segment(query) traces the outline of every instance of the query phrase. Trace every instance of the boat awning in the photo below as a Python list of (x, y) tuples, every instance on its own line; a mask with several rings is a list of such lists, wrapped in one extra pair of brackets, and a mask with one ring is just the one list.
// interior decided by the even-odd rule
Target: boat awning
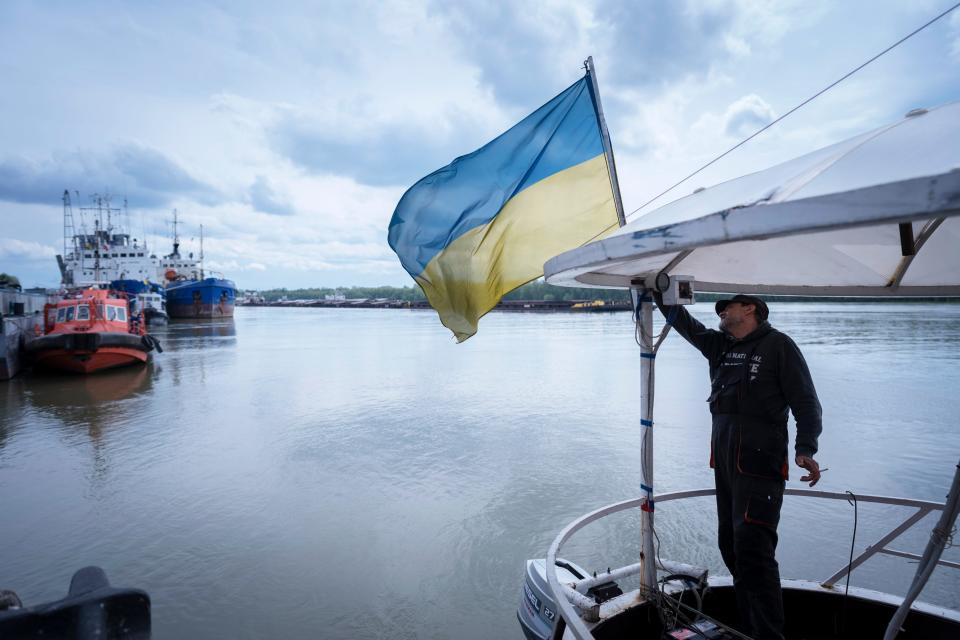
[(610, 236), (556, 256), (544, 265), (548, 284), (610, 288), (637, 286), (660, 271), (695, 277), (697, 291), (824, 296), (960, 296), (960, 102), (933, 109), (912, 111), (901, 120), (765, 170), (701, 190), (643, 215)]

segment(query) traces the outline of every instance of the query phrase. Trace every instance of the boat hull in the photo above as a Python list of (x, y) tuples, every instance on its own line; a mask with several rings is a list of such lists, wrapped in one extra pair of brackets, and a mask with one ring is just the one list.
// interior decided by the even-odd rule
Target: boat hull
[(166, 325), (168, 321), (168, 315), (161, 311), (150, 308), (144, 310), (145, 320), (148, 326)]
[(199, 281), (174, 282), (168, 285), (166, 291), (166, 300), (167, 312), (170, 318), (220, 318), (233, 316), (236, 296), (236, 288), (233, 281), (215, 278), (207, 278)]
[(147, 358), (146, 352), (128, 348), (116, 347), (106, 347), (93, 351), (67, 350), (49, 350), (38, 354), (36, 358), (36, 365), (41, 367), (76, 373), (87, 374), (102, 370), (146, 362)]
[(85, 374), (107, 369), (146, 362), (151, 348), (141, 335), (110, 333), (91, 333), (89, 334), (54, 334), (36, 338), (27, 345), (27, 349), (32, 355), (36, 366), (44, 368)]

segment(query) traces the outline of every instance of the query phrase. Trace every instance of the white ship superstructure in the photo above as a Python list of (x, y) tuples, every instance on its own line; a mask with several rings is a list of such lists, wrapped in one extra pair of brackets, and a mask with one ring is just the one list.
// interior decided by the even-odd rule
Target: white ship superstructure
[[(93, 195), (94, 206), (80, 208), (80, 228), (75, 226), (69, 191), (64, 191), (64, 253), (57, 256), (64, 287), (83, 287), (108, 283), (114, 280), (158, 281), (162, 273), (159, 269), (159, 259), (149, 251), (145, 241), (138, 241), (120, 224), (126, 217), (126, 204), (122, 210), (111, 206), (110, 195)], [(86, 221), (87, 216), (92, 217), (93, 230), (91, 234)]]

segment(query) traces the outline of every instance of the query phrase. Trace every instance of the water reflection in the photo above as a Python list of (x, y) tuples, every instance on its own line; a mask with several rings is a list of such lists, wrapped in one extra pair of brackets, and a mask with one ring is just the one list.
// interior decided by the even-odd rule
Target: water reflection
[(151, 391), (155, 372), (149, 364), (113, 369), (92, 375), (68, 376), (35, 374), (24, 378), (23, 396), (27, 408), (34, 414), (52, 419), (71, 446), (90, 445), (92, 457), (92, 480), (105, 481), (109, 470), (107, 440), (138, 420), (137, 398), (148, 396)]
[(149, 364), (140, 364), (112, 369), (88, 375), (62, 374), (36, 371), (24, 373), (3, 385), (0, 405), (3, 409), (3, 418), (0, 422), (0, 449), (7, 439), (34, 417), (48, 418), (72, 433), (81, 432), (92, 442), (99, 442), (105, 433), (116, 425), (129, 419), (123, 401), (150, 393), (156, 368)]
[(236, 326), (233, 318), (199, 319), (171, 320), (166, 326), (158, 327), (153, 333), (161, 342), (164, 349), (176, 352), (194, 349), (226, 348), (236, 344)]
[(215, 376), (231, 369), (235, 365), (237, 338), (236, 324), (233, 318), (189, 319), (172, 320), (165, 327), (158, 327), (154, 334), (161, 342), (165, 352), (157, 358), (172, 386), (191, 385), (207, 386), (208, 376)]

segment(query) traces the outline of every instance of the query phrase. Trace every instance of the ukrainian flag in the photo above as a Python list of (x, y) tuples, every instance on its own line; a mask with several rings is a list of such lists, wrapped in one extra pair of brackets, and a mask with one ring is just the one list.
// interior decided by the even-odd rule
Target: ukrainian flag
[(543, 275), (543, 264), (549, 258), (601, 236), (618, 226), (612, 183), (604, 151), (597, 107), (589, 74), (494, 140), (418, 181), (402, 196), (389, 225), (388, 240), (407, 272), (416, 280), (444, 324), (461, 342), (476, 333), (479, 318), (493, 308), (506, 293)]

